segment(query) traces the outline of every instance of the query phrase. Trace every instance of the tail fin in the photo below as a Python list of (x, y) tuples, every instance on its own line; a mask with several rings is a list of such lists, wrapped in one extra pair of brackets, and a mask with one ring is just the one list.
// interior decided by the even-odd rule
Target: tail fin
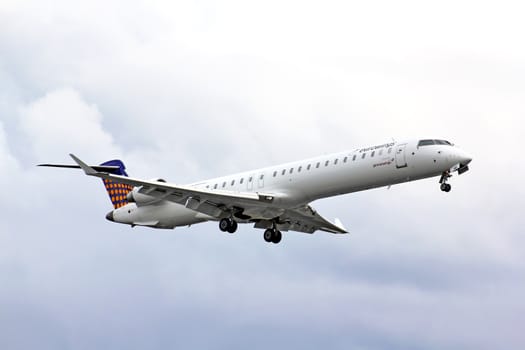
[[(133, 188), (131, 185), (124, 184), (115, 182), (111, 180), (104, 179), (103, 182), (112, 203), (115, 209), (119, 208), (127, 204), (128, 204), (127, 195)], [(111, 172), (117, 175), (128, 176), (126, 172), (124, 163), (120, 160), (111, 160), (101, 164), (101, 166), (113, 166), (118, 168)]]

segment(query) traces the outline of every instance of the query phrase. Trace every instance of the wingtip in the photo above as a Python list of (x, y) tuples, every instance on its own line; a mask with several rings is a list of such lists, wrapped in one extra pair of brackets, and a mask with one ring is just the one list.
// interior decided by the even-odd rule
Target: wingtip
[(77, 157), (74, 154), (70, 153), (70, 157), (75, 161), (86, 174), (87, 175), (92, 175), (97, 174), (97, 171), (85, 163)]
[(73, 154), (71, 153), (69, 153), (69, 156), (76, 162), (80, 161), (80, 159)]
[(335, 226), (337, 226), (341, 231), (341, 233), (349, 233), (347, 229), (344, 226), (340, 220), (341, 219), (335, 218)]

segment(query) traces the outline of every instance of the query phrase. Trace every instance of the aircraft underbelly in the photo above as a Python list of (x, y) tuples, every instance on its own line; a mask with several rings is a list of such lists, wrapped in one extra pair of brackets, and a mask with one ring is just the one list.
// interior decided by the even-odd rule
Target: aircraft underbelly
[(119, 222), (134, 225), (149, 226), (167, 228), (173, 228), (179, 226), (186, 226), (205, 221), (209, 218), (202, 214), (175, 203), (169, 202), (164, 202), (159, 204), (143, 206), (137, 206), (135, 205), (121, 208), (114, 211), (114, 218), (116, 222)]

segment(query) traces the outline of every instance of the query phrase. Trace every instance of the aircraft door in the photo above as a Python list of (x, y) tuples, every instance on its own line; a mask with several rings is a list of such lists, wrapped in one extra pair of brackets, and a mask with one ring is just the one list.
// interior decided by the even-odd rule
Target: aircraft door
[(264, 173), (261, 173), (258, 177), (258, 188), (263, 188), (264, 186)]
[(396, 146), (396, 153), (395, 155), (396, 167), (399, 168), (407, 167), (406, 156), (405, 150), (406, 148), (406, 144), (401, 144)]
[(247, 189), (248, 191), (252, 191), (253, 189), (253, 183), (255, 180), (255, 176), (254, 174), (250, 174), (248, 178), (247, 185)]

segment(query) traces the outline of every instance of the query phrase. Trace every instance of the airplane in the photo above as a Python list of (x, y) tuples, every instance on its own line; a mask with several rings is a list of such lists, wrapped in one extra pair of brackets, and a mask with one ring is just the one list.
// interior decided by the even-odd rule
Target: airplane
[(390, 142), (249, 171), (184, 185), (169, 183), (162, 179), (145, 180), (129, 177), (121, 160), (111, 160), (96, 166), (90, 166), (71, 153), (70, 155), (77, 165), (43, 164), (38, 166), (82, 169), (87, 175), (101, 178), (114, 207), (106, 216), (107, 220), (123, 224), (163, 229), (172, 229), (208, 221), (218, 221), (220, 231), (234, 233), (240, 223), (251, 223), (256, 228), (264, 230), (263, 238), (266, 242), (278, 244), (281, 240), (283, 231), (296, 231), (311, 234), (318, 230), (336, 234), (348, 233), (338, 218), (332, 223), (320, 215), (309, 203), (319, 199), (427, 178), (439, 176), (440, 189), (447, 193), (452, 189), (448, 181), (454, 172), (462, 174), (469, 170), (468, 164), (473, 160), (469, 154), (448, 141), (439, 139), (420, 139), (401, 142)]

